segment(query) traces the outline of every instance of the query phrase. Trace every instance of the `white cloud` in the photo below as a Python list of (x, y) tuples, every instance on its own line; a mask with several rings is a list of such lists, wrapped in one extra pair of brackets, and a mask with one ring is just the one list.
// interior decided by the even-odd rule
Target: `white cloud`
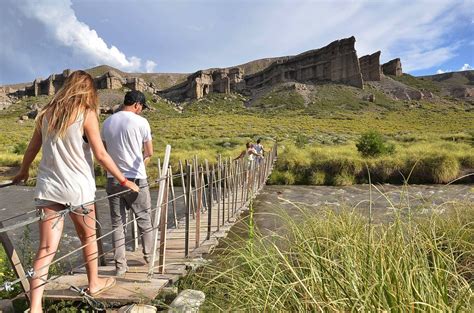
[(150, 60), (147, 60), (145, 64), (145, 69), (147, 73), (153, 73), (155, 70), (155, 68), (157, 64), (154, 62)]
[[(44, 0), (40, 1), (30, 0), (24, 0), (16, 2), (19, 8), (27, 17), (36, 19), (44, 25), (49, 35), (53, 37), (57, 42), (64, 46), (71, 48), (78, 57), (87, 57), (94, 65), (105, 64), (110, 65), (125, 71), (139, 71), (143, 70), (141, 59), (134, 56), (128, 57), (116, 47), (113, 45), (108, 46), (106, 42), (98, 35), (96, 31), (77, 19), (70, 0)], [(156, 64), (152, 61), (147, 60), (145, 67), (146, 69), (154, 67), (149, 64)]]
[(467, 63), (463, 65), (459, 70), (459, 71), (474, 70), (474, 68), (468, 64)]
[[(431, 68), (441, 64), (455, 57), (462, 43), (452, 36), (462, 17), (470, 23), (471, 17), (465, 17), (472, 9), (472, 0), (462, 1), (453, 0), (435, 1), (374, 1), (370, 0), (350, 1), (333, 1), (321, 0), (317, 1), (286, 1), (270, 8), (266, 7), (258, 15), (259, 19), (251, 25), (247, 25), (243, 41), (262, 51), (261, 56), (268, 57), (268, 50), (274, 51), (272, 55), (293, 54), (323, 46), (335, 40), (355, 35), (357, 41), (356, 46), (359, 57), (381, 50), (381, 63), (400, 56), (405, 72)], [(259, 30), (256, 34), (252, 33), (253, 28)], [(290, 47), (285, 52), (281, 47)]]
[(441, 69), (438, 69), (436, 72), (436, 74), (441, 74), (446, 73), (446, 71)]

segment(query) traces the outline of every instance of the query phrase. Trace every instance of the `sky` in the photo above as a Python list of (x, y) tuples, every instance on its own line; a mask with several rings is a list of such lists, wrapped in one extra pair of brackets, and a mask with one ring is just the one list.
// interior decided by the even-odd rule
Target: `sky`
[(128, 72), (191, 73), (201, 69), (233, 66), (260, 58), (293, 55), (324, 46), (335, 40), (355, 36), (358, 57), (381, 50), (381, 64), (397, 57), (401, 59), (403, 71), (418, 76), (454, 71), (474, 69), (474, 0), (457, 1), (453, 0), (315, 0), (311, 1), (291, 0), (180, 0), (167, 1), (153, 0), (0, 0), (0, 85), (32, 81), (39, 77), (45, 78), (54, 73), (60, 73), (65, 69), (84, 69), (106, 64)]

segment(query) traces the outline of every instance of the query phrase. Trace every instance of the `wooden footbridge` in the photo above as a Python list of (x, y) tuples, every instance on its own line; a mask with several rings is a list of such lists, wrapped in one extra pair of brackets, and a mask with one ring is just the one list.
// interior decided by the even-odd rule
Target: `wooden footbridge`
[[(248, 209), (250, 203), (263, 187), (272, 170), (277, 153), (276, 146), (266, 153), (265, 157), (255, 161), (223, 159), (219, 158), (217, 164), (211, 165), (206, 161), (201, 165), (196, 157), (191, 161), (179, 164), (180, 173), (174, 176), (169, 165), (170, 148), (168, 145), (162, 167), (159, 161), (158, 197), (156, 205), (152, 210), (154, 231), (154, 253), (151, 264), (146, 264), (138, 247), (139, 237), (134, 216), (130, 216), (128, 223), (132, 229), (131, 243), (134, 251), (127, 251), (128, 271), (123, 277), (116, 277), (116, 285), (94, 299), (102, 302), (115, 305), (131, 303), (149, 303), (158, 296), (164, 287), (170, 286), (187, 273), (190, 268), (199, 265), (210, 252), (217, 246), (219, 239), (225, 237), (242, 212)], [(50, 277), (46, 283), (45, 297), (50, 299), (65, 300), (82, 300), (84, 296), (79, 290), (88, 286), (84, 267), (78, 267), (67, 274)], [(25, 272), (6, 233), (0, 231), (2, 240), (26, 295), (28, 290), (28, 271)], [(99, 275), (103, 277), (115, 275), (113, 251), (103, 252), (101, 240), (111, 233), (103, 234), (98, 230), (100, 260)], [(179, 196), (175, 191), (173, 180), (180, 181), (183, 189)]]

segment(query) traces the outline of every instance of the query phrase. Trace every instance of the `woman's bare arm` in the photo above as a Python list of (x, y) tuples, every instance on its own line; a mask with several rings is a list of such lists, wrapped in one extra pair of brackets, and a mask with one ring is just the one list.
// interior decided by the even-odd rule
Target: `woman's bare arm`
[(16, 176), (12, 178), (12, 182), (16, 184), (22, 181), (26, 181), (29, 176), (29, 169), (33, 161), (41, 148), (42, 142), (42, 137), (41, 130), (36, 126), (33, 135), (25, 152), (20, 169)]
[[(85, 118), (84, 125), (84, 132), (87, 137), (92, 150), (95, 157), (100, 164), (113, 176), (120, 182), (126, 181), (126, 178), (120, 171), (110, 156), (107, 152), (103, 144), (102, 140), (100, 136), (99, 125), (97, 115), (95, 111), (89, 111)], [(127, 180), (125, 186), (131, 189), (136, 192), (138, 192), (139, 188), (136, 184), (132, 182)]]

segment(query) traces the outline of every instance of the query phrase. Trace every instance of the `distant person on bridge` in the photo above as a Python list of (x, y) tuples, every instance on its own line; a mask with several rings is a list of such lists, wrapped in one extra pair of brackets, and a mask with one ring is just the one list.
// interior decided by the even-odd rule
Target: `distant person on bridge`
[(251, 142), (247, 142), (246, 145), (246, 149), (240, 153), (240, 155), (233, 160), (237, 160), (243, 158), (247, 161), (248, 168), (250, 168), (250, 167), (252, 163), (255, 159), (257, 157), (261, 157), (262, 155), (263, 154), (259, 154), (255, 149), (254, 146)]
[[(128, 269), (127, 265), (124, 229), (126, 222), (126, 209), (131, 209), (136, 217), (140, 235), (145, 262), (150, 263), (153, 246), (153, 237), (151, 219), (151, 200), (145, 165), (148, 163), (153, 153), (152, 137), (149, 122), (140, 115), (143, 109), (148, 108), (144, 94), (139, 91), (129, 91), (125, 96), (122, 110), (112, 115), (105, 120), (102, 130), (102, 138), (108, 151), (119, 168), (129, 180), (134, 182), (141, 187), (139, 193), (127, 194), (120, 197), (109, 198), (110, 211), (113, 231), (113, 245), (115, 249), (114, 257), (117, 276), (123, 276)], [(109, 172), (106, 190), (108, 194), (113, 194), (124, 190), (124, 187)]]
[(264, 158), (264, 155), (265, 151), (263, 145), (261, 144), (261, 140), (260, 138), (256, 140), (256, 145), (254, 145), (254, 148), (257, 153), (261, 155), (257, 157), (258, 162), (260, 165)]
[[(114, 176), (124, 187), (139, 192), (138, 186), (125, 178), (106, 151), (101, 140), (98, 119), (98, 98), (92, 77), (84, 71), (77, 71), (68, 76), (62, 87), (38, 115), (34, 132), (24, 156), (21, 167), (17, 175), (12, 179), (14, 183), (27, 180), (29, 176), (29, 168), (41, 148), (42, 157), (38, 170), (35, 194), (35, 204), (37, 209), (47, 217), (39, 222), (40, 243), (33, 267), (35, 272), (30, 282), (31, 294), (31, 302), (30, 313), (42, 312), (42, 297), (44, 290), (44, 282), (47, 278), (49, 265), (53, 260), (61, 238), (64, 219), (56, 213), (69, 205), (78, 206), (95, 200), (95, 183), (92, 153), (104, 168)], [(83, 250), (89, 286), (88, 293), (93, 297), (115, 285), (115, 278), (98, 278), (98, 249), (96, 239), (96, 214), (94, 204), (85, 208), (91, 211), (87, 214), (70, 214), (82, 245), (86, 245)]]

